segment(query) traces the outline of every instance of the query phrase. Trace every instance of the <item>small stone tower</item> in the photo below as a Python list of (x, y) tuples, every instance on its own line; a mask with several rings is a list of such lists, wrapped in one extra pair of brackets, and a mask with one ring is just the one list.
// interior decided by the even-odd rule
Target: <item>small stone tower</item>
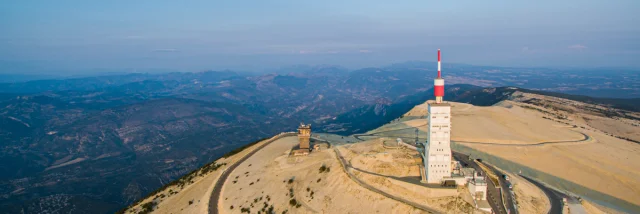
[(301, 123), (298, 129), (299, 144), (299, 148), (308, 150), (310, 147), (311, 126), (310, 124), (306, 125), (302, 123)]

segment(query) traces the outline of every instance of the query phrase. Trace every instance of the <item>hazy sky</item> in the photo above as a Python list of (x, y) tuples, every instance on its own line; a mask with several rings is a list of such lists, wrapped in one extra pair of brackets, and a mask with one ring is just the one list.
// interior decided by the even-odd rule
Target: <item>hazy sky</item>
[(302, 0), (280, 1), (159, 1), (129, 1), (0, 0), (0, 73), (87, 71), (98, 69), (120, 69), (124, 71), (153, 68), (192, 71), (229, 68), (260, 69), (265, 67), (298, 64), (336, 64), (352, 68), (381, 65), (410, 60), (434, 61), (437, 47), (443, 50), (443, 63), (450, 62), (503, 66), (640, 67), (640, 0), (634, 0), (493, 1), (487, 0), (427, 1), (378, 1), (308, 1)]

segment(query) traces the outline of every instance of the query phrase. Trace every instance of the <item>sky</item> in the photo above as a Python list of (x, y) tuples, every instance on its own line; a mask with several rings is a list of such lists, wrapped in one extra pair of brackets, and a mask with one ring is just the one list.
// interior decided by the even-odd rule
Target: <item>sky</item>
[(197, 71), (215, 69), (261, 70), (266, 68), (300, 64), (330, 64), (353, 68), (372, 67), (412, 60), (436, 61), (436, 49), (441, 48), (444, 62), (500, 66), (545, 67), (574, 67), (583, 68), (606, 67), (640, 68), (640, 0), (630, 0), (497, 1), (489, 0), (427, 1), (381, 1), (377, 0), (355, 1), (258, 0), (254, 1), (171, 1), (167, 0), (139, 1), (34, 0), (24, 1), (0, 0), (0, 73), (39, 73), (92, 72), (104, 70), (125, 72), (151, 70)]

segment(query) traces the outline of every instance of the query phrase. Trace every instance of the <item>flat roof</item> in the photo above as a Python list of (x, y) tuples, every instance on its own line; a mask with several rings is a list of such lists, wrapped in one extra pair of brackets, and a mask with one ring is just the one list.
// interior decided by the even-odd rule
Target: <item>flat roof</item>
[(468, 176), (473, 176), (474, 172), (475, 174), (475, 169), (471, 168), (462, 168), (461, 171), (463, 175)]
[(450, 106), (450, 104), (448, 103), (429, 103), (430, 106)]
[(484, 209), (488, 208), (491, 209), (491, 207), (488, 202), (487, 200), (476, 200), (476, 204), (477, 203), (479, 208), (486, 208)]

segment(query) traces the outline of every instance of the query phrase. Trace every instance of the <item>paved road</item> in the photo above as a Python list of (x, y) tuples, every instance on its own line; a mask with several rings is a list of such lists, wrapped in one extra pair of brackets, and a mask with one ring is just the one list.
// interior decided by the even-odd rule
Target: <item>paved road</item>
[(218, 209), (218, 203), (220, 199), (222, 187), (228, 178), (235, 168), (241, 164), (249, 158), (254, 154), (268, 145), (273, 142), (283, 137), (292, 136), (296, 136), (296, 134), (285, 134), (275, 138), (269, 141), (258, 147), (233, 164), (225, 171), (222, 174), (215, 184), (213, 191), (210, 198), (209, 205), (209, 210), (208, 208), (210, 214), (216, 214), (220, 213)]
[(562, 214), (563, 208), (563, 204), (562, 199), (564, 194), (558, 192), (542, 184), (535, 180), (525, 176), (521, 175), (520, 176), (522, 177), (535, 185), (541, 189), (547, 196), (548, 197), (551, 204), (551, 207), (549, 211), (550, 214)]
[(389, 132), (393, 132), (411, 129), (414, 130), (418, 128), (419, 127), (427, 126), (429, 124), (425, 124), (419, 126), (403, 128), (390, 130), (375, 132), (376, 133), (362, 134), (353, 134), (354, 137), (359, 140), (364, 141), (364, 139), (359, 138), (362, 137), (374, 137), (372, 136), (379, 137), (396, 137), (413, 138), (411, 139), (415, 138), (415, 135), (407, 137), (408, 136), (404, 136), (384, 135), (380, 135), (380, 134)]
[(554, 141), (550, 141), (537, 143), (525, 144), (512, 144), (496, 143), (482, 142), (462, 141), (454, 141), (457, 143), (479, 144), (484, 145), (505, 146), (517, 147), (532, 146), (538, 146), (550, 144), (574, 143), (578, 143), (588, 141), (592, 139), (589, 135), (583, 133), (578, 131), (574, 131), (576, 132), (582, 135), (583, 135), (583, 139), (575, 140)]
[[(459, 143), (478, 144), (483, 145), (506, 146), (516, 147), (533, 146), (540, 146), (550, 144), (575, 143), (579, 143), (588, 141), (592, 139), (591, 136), (575, 130), (571, 129), (570, 130), (583, 135), (583, 139), (575, 140), (553, 141), (542, 142), (538, 143), (524, 144), (513, 144), (495, 143), (485, 142), (463, 141), (451, 141), (454, 142)], [(354, 134), (353, 136), (357, 139), (365, 141), (359, 137), (390, 137), (411, 138), (411, 139), (415, 138), (415, 135), (410, 136), (400, 135), (396, 135), (382, 134), (385, 133), (399, 131), (410, 129), (415, 129), (418, 127), (426, 126), (429, 124), (421, 125), (420, 126), (404, 128), (391, 130), (382, 131), (373, 133), (363, 134)], [(427, 138), (420, 138), (421, 140)]]
[[(499, 187), (496, 187), (491, 180), (487, 178), (487, 200), (492, 209), (496, 213), (500, 213), (505, 214), (508, 212), (504, 208), (502, 201), (501, 193)], [(452, 150), (453, 156), (456, 160), (460, 161), (468, 166), (473, 167), (476, 171), (481, 172), (485, 175), (487, 174), (472, 160), (470, 160), (468, 155), (453, 151)]]
[(501, 189), (504, 196), (505, 202), (509, 211), (510, 214), (517, 214), (518, 212), (515, 201), (515, 195), (514, 197), (512, 190), (508, 188), (511, 184), (511, 182), (507, 181), (503, 176), (503, 174), (494, 167), (490, 165), (488, 165), (491, 170), (497, 175), (499, 176), (499, 183), (502, 188)]
[(361, 181), (348, 170), (351, 167), (336, 148), (333, 149), (336, 155), (340, 162), (343, 169), (350, 178), (361, 186), (371, 191), (382, 195), (386, 197), (397, 201), (414, 207), (429, 213), (440, 213), (438, 211), (418, 203), (413, 202), (387, 193), (374, 187), (367, 184)]

